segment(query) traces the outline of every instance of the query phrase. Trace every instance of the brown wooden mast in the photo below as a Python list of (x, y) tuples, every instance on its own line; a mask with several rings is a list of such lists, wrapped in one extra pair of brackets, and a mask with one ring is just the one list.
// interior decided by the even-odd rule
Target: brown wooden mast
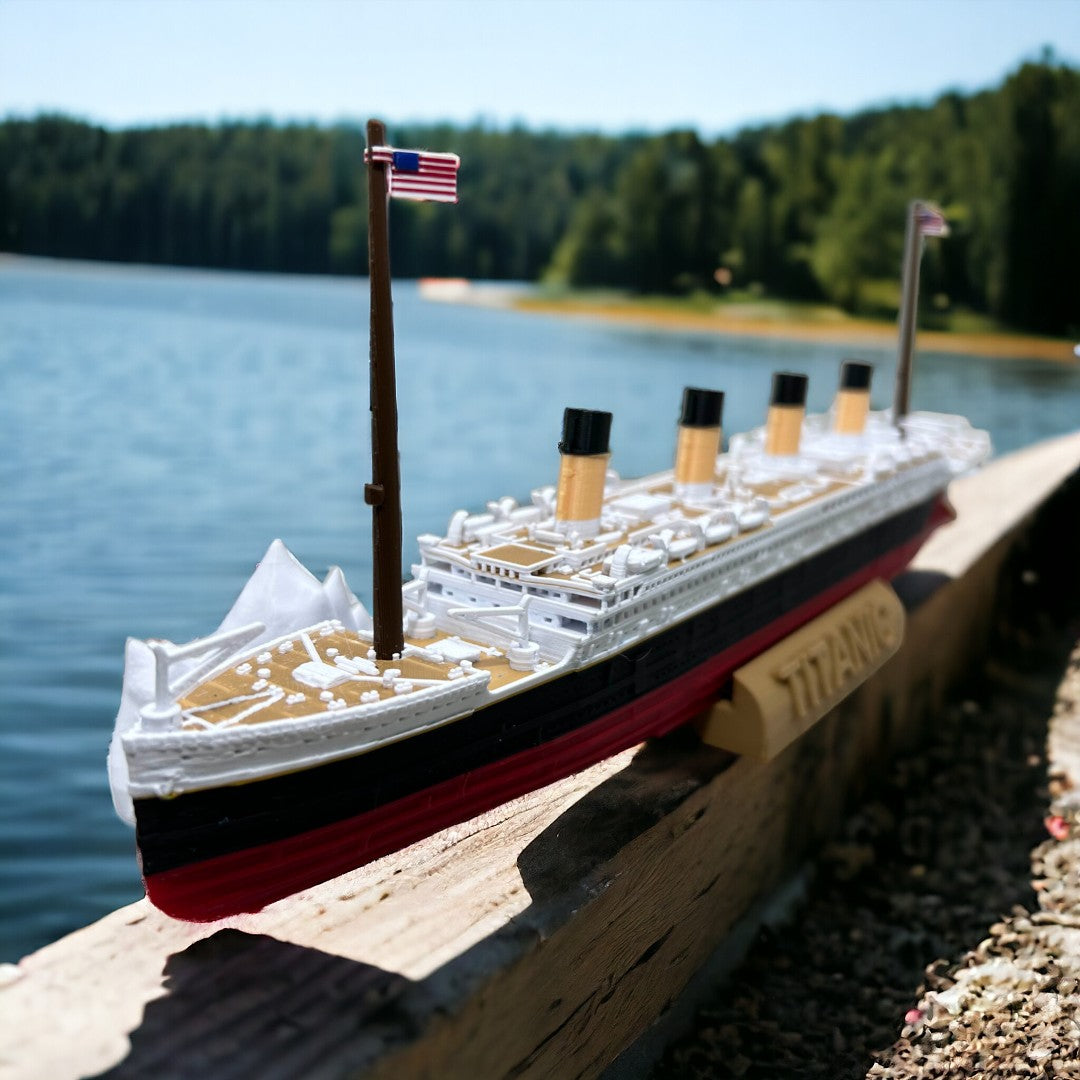
[[(374, 647), (377, 659), (390, 660), (403, 652), (402, 569), (402, 533), (394, 339), (389, 248), (387, 163), (372, 161), (369, 154), (368, 169), (369, 209), (370, 345), (370, 404), (372, 427), (372, 480), (364, 489), (365, 502), (373, 508), (373, 617)], [(386, 145), (385, 124), (371, 119), (367, 125), (367, 149)]]

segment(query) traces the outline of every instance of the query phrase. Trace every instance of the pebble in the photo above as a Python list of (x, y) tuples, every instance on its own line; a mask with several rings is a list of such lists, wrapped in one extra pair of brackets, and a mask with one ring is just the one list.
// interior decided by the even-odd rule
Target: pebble
[[(1047, 804), (1045, 741), (1063, 659), (1060, 651), (1039, 670), (1020, 657), (1010, 679), (984, 678), (984, 697), (964, 699), (937, 717), (916, 754), (897, 761), (873, 800), (856, 811), (821, 853), (807, 904), (791, 926), (763, 930), (741, 968), (700, 1013), (693, 1033), (668, 1047), (650, 1080), (712, 1080), (716, 1078), (831, 1080), (1030, 1076), (1079, 1077), (1080, 954), (1064, 964), (1060, 921), (1070, 918), (1080, 930), (1080, 838), (1069, 839), (1080, 809)], [(1080, 745), (1080, 648), (1060, 691)], [(1069, 776), (1050, 789), (1076, 799)], [(1041, 671), (1042, 698), (1031, 690)]]

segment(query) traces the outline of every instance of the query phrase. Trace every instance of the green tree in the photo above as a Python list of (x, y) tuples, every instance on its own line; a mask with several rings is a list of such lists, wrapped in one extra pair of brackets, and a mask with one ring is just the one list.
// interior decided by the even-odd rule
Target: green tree
[[(915, 196), (940, 201), (954, 231), (947, 243), (928, 246), (922, 277), (928, 291), (1027, 328), (1055, 333), (1080, 332), (1080, 213), (1080, 72), (1047, 56), (1019, 68), (1001, 87), (971, 95), (949, 92), (928, 106), (876, 109), (845, 118), (825, 114), (746, 130), (708, 144), (691, 131), (625, 137), (415, 124), (392, 130), (396, 144), (455, 150), (461, 154), (460, 203), (452, 215), (422, 206), (392, 205), (393, 266), (398, 276), (447, 275), (535, 280), (543, 274), (575, 284), (623, 286), (645, 292), (675, 292), (711, 286), (716, 266), (726, 263), (740, 284), (756, 283), (772, 295), (795, 298), (831, 297), (852, 310), (878, 310), (896, 291), (904, 205)], [(253, 122), (109, 130), (63, 117), (0, 121), (0, 249), (31, 254), (299, 272), (357, 273), (365, 268), (366, 198), (362, 127)]]
[(1005, 247), (1008, 253), (1000, 302), (1000, 314), (1013, 323), (1046, 332), (1061, 333), (1080, 324), (1080, 209), (1080, 74), (1045, 62), (1025, 65), (1005, 83), (1003, 94), (1008, 121), (1006, 151)]

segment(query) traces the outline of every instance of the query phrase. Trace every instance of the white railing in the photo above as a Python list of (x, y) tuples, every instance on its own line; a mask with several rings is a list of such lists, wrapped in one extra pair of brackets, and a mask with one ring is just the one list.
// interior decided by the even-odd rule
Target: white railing
[[(265, 631), (264, 623), (253, 623), (235, 629), (224, 631), (181, 645), (165, 640), (150, 640), (148, 644), (155, 657), (155, 691), (153, 703), (142, 707), (139, 715), (146, 730), (170, 730), (181, 712), (177, 700), (185, 690), (198, 683), (224, 656), (239, 649)], [(187, 671), (174, 684), (169, 681), (171, 666), (179, 661), (207, 654), (211, 654), (193, 668)]]

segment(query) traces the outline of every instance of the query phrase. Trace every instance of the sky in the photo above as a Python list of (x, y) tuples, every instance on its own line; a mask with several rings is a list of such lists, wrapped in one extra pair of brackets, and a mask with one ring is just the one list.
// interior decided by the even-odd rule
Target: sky
[(59, 111), (116, 127), (187, 120), (269, 117), (276, 120), (440, 120), (617, 133), (691, 127), (705, 135), (725, 134), (747, 125), (827, 110), (848, 113), (881, 104), (927, 102), (946, 89), (974, 90), (998, 84), (1006, 74), (1050, 45), (1058, 59), (1080, 65), (1080, 0), (0, 0), (0, 116)]

